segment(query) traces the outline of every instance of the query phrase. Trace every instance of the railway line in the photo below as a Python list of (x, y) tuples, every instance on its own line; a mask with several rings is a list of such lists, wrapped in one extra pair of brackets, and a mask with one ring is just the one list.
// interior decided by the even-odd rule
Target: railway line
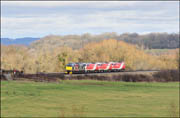
[(159, 72), (159, 70), (138, 70), (134, 71), (129, 71), (115, 72), (110, 72), (96, 73), (86, 73), (78, 74), (80, 73), (74, 74), (70, 75), (72, 74), (65, 74), (65, 76), (78, 76), (82, 75), (80, 76), (89, 75), (110, 75), (108, 74), (112, 75), (121, 74), (121, 75), (126, 74), (151, 74), (157, 72)]
[(53, 78), (64, 78), (69, 77), (84, 76), (101, 76), (116, 75), (132, 75), (141, 74), (150, 75), (156, 72), (159, 72), (159, 70), (138, 70), (134, 71), (130, 71), (116, 72), (112, 72), (96, 73), (82, 73), (68, 74), (64, 73), (66, 72), (52, 73), (44, 73), (28, 74), (23, 74), (17, 77), (30, 78), (35, 78), (39, 77), (40, 79), (40, 77)]
[[(97, 73), (78, 73), (74, 74), (58, 73), (46, 73), (28, 74), (23, 74), (15, 78), (26, 78), (26, 79), (35, 81), (40, 82), (59, 82), (59, 80), (80, 80), (87, 79), (98, 80), (103, 81), (101, 80), (108, 81), (141, 81), (150, 81), (149, 79), (153, 74), (154, 73), (159, 71), (157, 70), (148, 70), (144, 71), (141, 70), (137, 71), (133, 71), (115, 72)], [(139, 79), (141, 80), (138, 80)]]

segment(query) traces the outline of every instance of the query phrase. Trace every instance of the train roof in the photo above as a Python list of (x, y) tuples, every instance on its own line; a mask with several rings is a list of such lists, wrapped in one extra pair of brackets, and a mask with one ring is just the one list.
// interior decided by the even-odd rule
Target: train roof
[(79, 65), (84, 64), (101, 64), (114, 63), (125, 63), (123, 61), (121, 62), (90, 62), (86, 63), (82, 62), (74, 62), (76, 63), (71, 62), (66, 65), (68, 65), (81, 64)]

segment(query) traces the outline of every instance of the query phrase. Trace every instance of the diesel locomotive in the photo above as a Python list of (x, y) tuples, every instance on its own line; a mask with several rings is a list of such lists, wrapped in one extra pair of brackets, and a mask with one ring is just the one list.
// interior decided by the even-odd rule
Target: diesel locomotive
[(98, 62), (96, 63), (70, 63), (66, 65), (66, 73), (70, 74), (73, 73), (88, 73), (103, 72), (116, 72), (125, 70), (125, 63), (123, 62), (108, 62), (104, 63), (102, 62)]

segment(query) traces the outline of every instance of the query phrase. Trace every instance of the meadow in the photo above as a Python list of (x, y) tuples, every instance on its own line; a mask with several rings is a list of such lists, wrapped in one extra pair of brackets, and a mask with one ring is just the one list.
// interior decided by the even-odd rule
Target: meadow
[(122, 117), (126, 116), (131, 117), (131, 116), (142, 117), (156, 117), (160, 116), (165, 117), (169, 117), (178, 116), (179, 112), (179, 82), (121, 82), (117, 82), (89, 80), (64, 80), (57, 83), (46, 83), (22, 81), (1, 81), (1, 116), (4, 117)]

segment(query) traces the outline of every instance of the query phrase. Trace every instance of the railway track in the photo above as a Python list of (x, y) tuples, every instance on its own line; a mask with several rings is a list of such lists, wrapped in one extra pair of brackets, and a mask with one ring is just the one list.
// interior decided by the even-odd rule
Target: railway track
[(73, 75), (66, 74), (66, 76), (77, 76), (82, 75), (80, 76), (89, 75), (106, 75), (113, 74), (111, 75), (119, 74), (123, 74), (121, 75), (126, 74), (151, 74), (157, 72), (159, 72), (159, 70), (138, 70), (134, 71), (129, 71), (115, 72), (110, 72), (96, 73), (87, 73), (77, 74), (79, 73), (75, 74), (71, 74)]
[[(133, 71), (115, 72), (97, 73), (92, 73), (74, 74), (56, 73), (48, 73), (30, 74), (25, 74), (24, 73), (23, 78), (27, 78), (33, 80), (33, 81), (44, 82), (58, 82), (59, 78), (61, 80), (80, 80), (87, 79), (98, 80), (103, 81), (101, 80), (108, 81), (141, 81), (151, 81), (150, 79), (153, 74), (154, 73), (159, 71), (155, 70), (151, 70), (143, 71), (137, 70), (139, 71)], [(139, 79), (141, 80), (138, 80)]]
[(31, 80), (40, 81), (57, 81), (59, 79), (67, 79), (82, 78), (80, 79), (87, 77), (85, 78), (99, 77), (97, 78), (104, 77), (116, 76), (127, 75), (139, 75), (137, 74), (146, 75), (152, 75), (154, 73), (160, 71), (158, 70), (137, 70), (135, 71), (131, 71), (115, 72), (111, 72), (95, 73), (81, 73), (71, 74), (67, 74), (63, 72), (55, 73), (39, 73), (33, 74), (23, 73), (16, 75), (15, 73), (15, 75), (11, 73), (4, 73), (3, 76), (4, 76), (6, 80), (18, 80), (19, 78), (23, 78)]
[(45, 73), (29, 74), (23, 74), (20, 76), (25, 77), (50, 77), (48, 78), (53, 77), (51, 78), (55, 77), (59, 77), (57, 78), (62, 77), (77, 76), (83, 76), (90, 75), (88, 76), (95, 75), (99, 75), (97, 76), (104, 75), (102, 76), (107, 75), (116, 75), (131, 74), (129, 75), (136, 74), (152, 74), (156, 72), (159, 72), (159, 70), (137, 70), (135, 71), (131, 71), (115, 72), (111, 72), (95, 73), (79, 73), (71, 74), (67, 74), (63, 72), (55, 73)]

